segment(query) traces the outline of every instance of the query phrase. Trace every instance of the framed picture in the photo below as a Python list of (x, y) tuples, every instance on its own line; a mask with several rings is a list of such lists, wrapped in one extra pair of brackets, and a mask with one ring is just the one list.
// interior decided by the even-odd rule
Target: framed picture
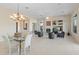
[(26, 30), (27, 30), (27, 23), (24, 19), (23, 24), (23, 29)]
[(53, 20), (52, 25), (56, 25), (56, 21), (54, 21)]
[(46, 21), (46, 26), (51, 26), (51, 21)]

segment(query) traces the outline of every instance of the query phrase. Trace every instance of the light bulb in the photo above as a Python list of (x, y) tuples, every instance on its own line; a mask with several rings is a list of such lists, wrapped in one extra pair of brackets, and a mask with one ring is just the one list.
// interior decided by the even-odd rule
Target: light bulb
[(23, 15), (19, 16), (22, 18), (23, 18)]
[(13, 16), (17, 18), (19, 16), (17, 14), (13, 14)]
[(46, 17), (46, 19), (49, 19), (49, 17)]
[(18, 21), (22, 20), (20, 16), (18, 20)]
[(22, 17), (20, 18), (25, 19), (23, 15), (20, 16)]
[(15, 17), (11, 16), (9, 17), (12, 19), (17, 19)]

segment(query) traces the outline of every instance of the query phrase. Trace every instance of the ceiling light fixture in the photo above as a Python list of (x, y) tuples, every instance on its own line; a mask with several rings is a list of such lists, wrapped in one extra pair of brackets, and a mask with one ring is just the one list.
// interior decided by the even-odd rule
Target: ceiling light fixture
[(19, 30), (19, 22), (25, 20), (26, 17), (24, 15), (20, 14), (19, 10), (20, 12), (19, 7), (19, 2), (17, 5), (17, 12), (11, 15), (10, 14), (10, 18), (14, 20), (15, 22), (16, 20), (16, 32), (20, 31)]
[(49, 19), (49, 17), (46, 17), (46, 19)]
[(61, 3), (58, 3), (58, 5), (61, 5)]
[(25, 8), (28, 9), (30, 8), (26, 6)]
[(12, 15), (10, 15), (10, 18), (16, 21), (25, 20), (25, 15), (24, 17), (21, 13), (20, 15), (19, 8), (19, 4), (17, 4), (17, 12)]

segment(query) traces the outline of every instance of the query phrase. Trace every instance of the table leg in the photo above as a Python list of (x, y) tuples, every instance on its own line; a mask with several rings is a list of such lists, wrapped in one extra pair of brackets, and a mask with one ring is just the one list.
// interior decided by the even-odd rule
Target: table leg
[(21, 40), (19, 43), (19, 55), (21, 55)]

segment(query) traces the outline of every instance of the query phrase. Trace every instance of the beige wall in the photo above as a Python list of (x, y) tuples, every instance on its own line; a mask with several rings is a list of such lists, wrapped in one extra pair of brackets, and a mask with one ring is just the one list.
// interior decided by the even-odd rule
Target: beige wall
[(11, 34), (12, 34), (16, 31), (15, 22), (16, 21), (14, 21), (9, 18), (9, 14), (10, 15), (13, 13), (15, 13), (10, 10), (4, 8), (0, 6), (0, 36), (0, 40), (4, 40), (1, 38), (2, 35)]
[[(33, 31), (33, 23), (37, 24), (37, 20), (34, 18), (30, 17), (29, 20), (29, 24), (28, 31)], [(35, 26), (36, 28), (38, 27), (36, 26)]]

